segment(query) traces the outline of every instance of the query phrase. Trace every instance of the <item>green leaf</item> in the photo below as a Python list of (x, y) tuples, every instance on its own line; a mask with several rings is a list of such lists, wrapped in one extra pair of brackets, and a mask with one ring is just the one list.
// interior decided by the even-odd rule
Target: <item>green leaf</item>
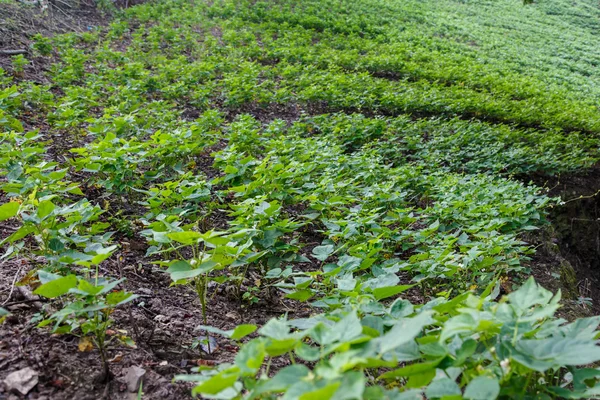
[(419, 374), (415, 374), (410, 376), (405, 386), (405, 387), (410, 389), (415, 388), (421, 388), (428, 385), (436, 375), (436, 369), (430, 369)]
[(103, 287), (101, 285), (99, 286), (95, 286), (91, 284), (91, 283), (84, 279), (79, 279), (78, 289), (93, 296), (94, 296), (101, 292)]
[(471, 381), (467, 386), (465, 390), (464, 397), (465, 399), (480, 400), (489, 400), (496, 399), (500, 391), (500, 386), (498, 380), (494, 377), (495, 378), (484, 376), (478, 376)]
[(341, 382), (336, 382), (328, 385), (322, 388), (306, 393), (302, 394), (297, 400), (327, 400), (331, 399), (338, 388), (341, 384)]
[(17, 215), (20, 205), (20, 203), (16, 202), (7, 202), (9, 203), (2, 204), (0, 207), (0, 221), (3, 221), (13, 217)]
[(362, 399), (366, 384), (366, 379), (362, 372), (356, 371), (352, 371), (344, 373), (343, 378), (341, 384), (335, 393), (333, 398), (337, 400), (347, 400)]
[(413, 287), (415, 285), (400, 285), (398, 286), (389, 286), (385, 287), (377, 288), (373, 290), (373, 294), (377, 300), (381, 300), (401, 293)]
[(441, 398), (447, 396), (460, 395), (461, 393), (460, 387), (458, 385), (455, 381), (449, 378), (442, 378), (432, 382), (427, 388), (425, 392), (427, 398)]
[[(593, 363), (600, 360), (600, 348), (594, 341), (570, 338), (551, 337), (551, 338), (539, 340), (519, 340), (514, 348), (518, 351), (513, 357), (521, 363), (533, 369), (543, 372), (547, 369), (542, 366), (531, 364), (530, 360), (535, 360), (555, 366), (576, 365), (584, 365)], [(522, 355), (528, 356), (527, 358), (519, 357)]]
[(520, 288), (507, 295), (507, 297), (512, 305), (523, 311), (527, 310), (534, 305), (545, 305), (552, 299), (553, 295), (551, 292), (543, 288), (536, 283), (533, 277), (530, 277)]
[(323, 246), (318, 246), (313, 249), (312, 251), (313, 257), (317, 259), (317, 260), (324, 261), (332, 254), (334, 250), (334, 246), (332, 245), (321, 245)]
[(179, 260), (172, 263), (166, 272), (170, 274), (171, 279), (175, 282), (182, 280), (190, 279), (210, 271), (218, 264), (213, 261), (207, 261), (202, 263), (196, 268), (194, 268), (186, 261)]
[(399, 377), (409, 377), (415, 375), (419, 375), (427, 372), (433, 370), (434, 372), (436, 368), (444, 358), (440, 358), (433, 361), (414, 364), (409, 365), (392, 371), (389, 371), (381, 375), (378, 379), (389, 380), (395, 379)]
[(275, 376), (268, 380), (260, 383), (253, 393), (255, 395), (273, 392), (285, 392), (288, 388), (309, 375), (310, 371), (306, 366), (299, 364), (283, 367)]
[(477, 348), (478, 344), (474, 339), (469, 338), (463, 342), (461, 346), (456, 352), (456, 358), (453, 364), (454, 366), (458, 367), (465, 363), (468, 358), (474, 354)]
[(239, 340), (248, 335), (256, 331), (257, 330), (257, 326), (256, 325), (246, 324), (241, 324), (243, 325), (238, 325), (232, 332), (231, 330), (230, 338), (234, 340)]
[(193, 395), (202, 394), (214, 395), (228, 388), (234, 384), (238, 379), (239, 373), (228, 370), (226, 370), (202, 382), (193, 389), (192, 392)]
[(71, 289), (76, 287), (78, 281), (76, 275), (69, 275), (48, 282), (38, 287), (33, 293), (47, 298), (54, 298), (62, 295), (66, 293)]
[(422, 330), (426, 326), (432, 323), (431, 312), (422, 312), (422, 313), (412, 318), (405, 318), (400, 320), (393, 326), (391, 330), (381, 337), (377, 339), (380, 354), (384, 354), (414, 339)]
[(60, 240), (56, 238), (52, 238), (48, 243), (48, 248), (53, 251), (58, 252), (62, 250), (64, 250), (65, 246), (63, 242)]
[(168, 238), (177, 242), (188, 245), (196, 243), (204, 236), (198, 232), (192, 231), (184, 231), (182, 232), (175, 232), (167, 234)]
[(334, 326), (325, 328), (319, 341), (321, 345), (326, 345), (338, 342), (342, 343), (354, 340), (362, 335), (362, 325), (355, 311), (352, 311), (334, 325)]
[(414, 308), (410, 301), (403, 299), (397, 299), (391, 305), (389, 310), (389, 314), (394, 318), (401, 318), (406, 317), (410, 315), (414, 312)]
[(235, 364), (239, 367), (242, 374), (248, 376), (256, 374), (256, 373), (261, 366), (266, 356), (264, 338), (258, 338), (253, 340), (252, 340), (241, 347), (235, 358)]
[(115, 307), (126, 303), (133, 300), (139, 296), (123, 291), (113, 292), (109, 293), (106, 297), (106, 302), (107, 304)]
[(41, 219), (43, 219), (54, 211), (56, 207), (50, 200), (46, 200), (39, 203), (37, 210), (37, 216)]
[(7, 238), (8, 243), (12, 243), (21, 239), (25, 237), (31, 233), (35, 231), (35, 226), (31, 225), (26, 225), (22, 226), (15, 232)]
[(278, 340), (288, 339), (293, 336), (290, 333), (290, 328), (287, 322), (282, 320), (276, 319), (270, 319), (263, 327), (259, 329), (259, 333), (263, 336)]
[(298, 291), (287, 294), (285, 297), (291, 299), (297, 300), (301, 302), (304, 302), (313, 297), (313, 293), (311, 290), (307, 289), (303, 289)]

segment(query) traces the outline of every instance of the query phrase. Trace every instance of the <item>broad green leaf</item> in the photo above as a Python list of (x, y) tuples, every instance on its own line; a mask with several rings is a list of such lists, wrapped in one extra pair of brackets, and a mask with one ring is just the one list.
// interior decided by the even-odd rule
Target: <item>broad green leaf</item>
[(313, 257), (317, 259), (317, 260), (324, 261), (332, 254), (334, 250), (334, 246), (332, 245), (321, 245), (323, 246), (318, 246), (313, 249), (312, 252)]
[(271, 339), (266, 345), (266, 351), (268, 355), (272, 357), (276, 357), (282, 355), (291, 351), (300, 343), (298, 338), (292, 336), (291, 338), (279, 340), (275, 339)]
[(297, 400), (327, 400), (332, 399), (334, 394), (341, 384), (340, 382), (336, 382), (328, 385), (319, 389), (306, 393), (302, 394)]
[(426, 311), (412, 318), (405, 318), (400, 320), (393, 326), (391, 330), (381, 337), (376, 339), (378, 344), (380, 354), (383, 354), (396, 348), (401, 345), (414, 339), (422, 330), (426, 326), (432, 322), (431, 313), (432, 312)]
[(200, 383), (200, 384), (193, 388), (192, 393), (193, 395), (202, 394), (214, 395), (230, 387), (237, 381), (239, 376), (239, 372), (228, 370), (226, 370)]
[(69, 275), (48, 282), (38, 287), (33, 293), (47, 298), (54, 298), (62, 295), (67, 293), (71, 289), (77, 286), (78, 281), (76, 275)]
[(42, 270), (40, 270), (37, 272), (40, 282), (40, 283), (44, 284), (51, 281), (58, 279), (62, 277), (61, 275)]
[(203, 238), (203, 235), (201, 233), (193, 231), (185, 231), (181, 232), (174, 232), (167, 234), (167, 237), (177, 242), (188, 245), (197, 243), (199, 239)]
[(230, 337), (234, 340), (239, 340), (248, 335), (256, 331), (257, 330), (257, 326), (256, 325), (246, 324), (241, 324), (243, 325), (238, 325), (231, 333)]
[(174, 282), (177, 282), (181, 280), (190, 279), (195, 277), (206, 273), (212, 270), (217, 264), (213, 261), (207, 261), (200, 264), (197, 268), (193, 268), (187, 261), (180, 260), (172, 263), (166, 271)]
[(464, 393), (464, 398), (474, 400), (491, 400), (496, 399), (500, 391), (500, 386), (497, 378), (495, 378), (484, 376), (478, 376), (471, 381), (467, 386)]
[(106, 302), (107, 304), (115, 307), (126, 303), (133, 300), (138, 297), (132, 293), (128, 293), (124, 291), (113, 292), (109, 293), (106, 297)]
[(254, 392), (255, 395), (274, 392), (283, 392), (296, 383), (309, 375), (310, 371), (306, 366), (299, 364), (283, 367), (277, 374), (267, 381), (260, 382)]
[(439, 359), (432, 361), (414, 364), (409, 365), (392, 371), (389, 371), (381, 375), (378, 379), (388, 380), (395, 379), (399, 377), (409, 377), (415, 375), (419, 375), (427, 372), (432, 370), (435, 371), (436, 367), (439, 365), (443, 358), (439, 358)]
[(60, 240), (56, 238), (52, 238), (48, 243), (48, 248), (53, 251), (58, 252), (64, 249), (65, 247), (64, 243)]
[(240, 369), (241, 374), (247, 376), (256, 374), (256, 373), (261, 366), (267, 354), (265, 350), (264, 338), (258, 338), (250, 341), (241, 347), (235, 358), (235, 363)]
[(295, 352), (298, 357), (304, 360), (309, 362), (316, 361), (321, 358), (321, 353), (320, 348), (308, 345), (309, 344), (301, 343), (295, 348)]
[(533, 277), (530, 277), (519, 289), (507, 295), (507, 297), (512, 305), (524, 311), (535, 305), (545, 305), (552, 299), (553, 295), (551, 292), (543, 288), (536, 283)]
[(377, 288), (373, 290), (373, 294), (377, 300), (382, 300), (389, 297), (399, 294), (413, 287), (415, 285), (401, 285), (397, 286), (393, 286), (383, 287)]
[(355, 311), (352, 311), (333, 326), (326, 328), (321, 338), (321, 344), (326, 345), (338, 342), (345, 342), (353, 340), (362, 335), (362, 326), (358, 317)]
[(13, 217), (17, 215), (20, 205), (20, 203), (16, 202), (7, 202), (9, 203), (2, 204), (0, 207), (0, 221), (3, 221)]
[(55, 206), (50, 200), (46, 200), (39, 203), (37, 210), (37, 216), (41, 219), (43, 219), (54, 211), (56, 207)]
[(412, 389), (421, 388), (428, 385), (436, 375), (436, 369), (430, 369), (418, 374), (411, 375), (405, 385), (406, 388)]
[(263, 327), (259, 329), (259, 333), (264, 336), (274, 339), (279, 340), (289, 339), (291, 337), (289, 325), (288, 326), (287, 321), (283, 321), (278, 319), (270, 319)]
[(339, 387), (335, 393), (332, 399), (341, 400), (347, 400), (362, 399), (366, 384), (366, 378), (362, 372), (354, 371), (350, 371), (345, 373), (344, 373), (342, 381)]
[(430, 399), (435, 398), (441, 398), (447, 396), (460, 395), (461, 393), (460, 387), (458, 385), (454, 380), (447, 378), (441, 378), (430, 383), (425, 392), (426, 396)]
[(86, 280), (84, 279), (79, 279), (78, 289), (83, 292), (92, 295), (96, 295), (102, 291), (103, 287), (101, 286), (95, 286)]
[(410, 315), (414, 312), (414, 308), (410, 301), (403, 299), (397, 299), (392, 304), (389, 309), (389, 314), (394, 318), (401, 318), (406, 317)]
[[(584, 365), (593, 363), (600, 360), (600, 347), (593, 340), (588, 340), (569, 338), (551, 337), (551, 338), (539, 340), (521, 340), (517, 342), (515, 348), (519, 353), (530, 357), (537, 360), (557, 366), (574, 365)], [(515, 359), (520, 362), (525, 361), (515, 354)], [(540, 368), (532, 368), (538, 370)]]
[(35, 226), (31, 225), (23, 225), (15, 232), (7, 238), (7, 242), (12, 243), (21, 239), (33, 232), (35, 232)]
[(472, 356), (475, 352), (477, 348), (478, 344), (474, 339), (469, 338), (463, 342), (460, 348), (456, 352), (456, 358), (453, 365), (458, 367), (459, 366), (466, 362), (468, 358)]
[(452, 337), (461, 333), (470, 332), (474, 331), (477, 327), (479, 323), (475, 319), (471, 314), (460, 314), (447, 321), (444, 325), (440, 339), (443, 342)]
[(313, 297), (313, 293), (311, 290), (307, 289), (304, 289), (297, 291), (287, 294), (285, 297), (290, 299), (297, 300), (301, 302), (304, 302), (308, 300), (312, 297)]

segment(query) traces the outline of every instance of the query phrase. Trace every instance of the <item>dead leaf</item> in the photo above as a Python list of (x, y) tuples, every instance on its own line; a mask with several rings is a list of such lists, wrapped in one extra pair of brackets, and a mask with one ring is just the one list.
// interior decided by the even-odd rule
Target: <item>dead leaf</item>
[(119, 352), (113, 358), (109, 360), (107, 360), (111, 363), (117, 363), (123, 360), (123, 354)]
[(212, 360), (208, 360), (198, 359), (196, 362), (197, 365), (200, 366), (215, 366), (216, 364), (216, 362)]
[(88, 352), (92, 351), (94, 347), (93, 344), (92, 340), (88, 337), (81, 337), (79, 341), (78, 348), (79, 352)]

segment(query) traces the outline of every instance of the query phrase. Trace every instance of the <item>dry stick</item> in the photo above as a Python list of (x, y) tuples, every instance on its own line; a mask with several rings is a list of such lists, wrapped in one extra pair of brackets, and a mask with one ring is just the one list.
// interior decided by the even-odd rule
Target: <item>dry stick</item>
[(8, 303), (11, 297), (14, 290), (16, 281), (21, 271), (21, 267), (19, 267), (18, 270), (13, 279), (9, 293), (7, 298), (6, 299), (2, 304), (4, 306)]
[(17, 286), (18, 291), (19, 290), (23, 297), (27, 299), (27, 300), (31, 300), (32, 304), (37, 308), (40, 309), (42, 308), (42, 304), (39, 299), (36, 298), (31, 291), (30, 291), (24, 286)]
[(5, 55), (12, 55), (27, 54), (27, 50), (25, 49), (12, 49), (14, 50), (7, 49), (9, 50), (0, 50), (0, 54)]
[(9, 307), (14, 305), (30, 303), (39, 302), (43, 301), (42, 300), (34, 299), (27, 299), (23, 300), (20, 300), (7, 303), (6, 303), (1, 306)]
[(69, 8), (73, 8), (74, 7), (70, 4), (61, 0), (51, 0), (51, 4), (54, 1), (58, 2), (64, 5)]

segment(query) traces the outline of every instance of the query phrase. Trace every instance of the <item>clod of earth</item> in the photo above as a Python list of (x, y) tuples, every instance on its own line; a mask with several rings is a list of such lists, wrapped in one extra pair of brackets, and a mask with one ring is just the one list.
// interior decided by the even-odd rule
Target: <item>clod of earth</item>
[(39, 376), (38, 372), (29, 367), (27, 367), (20, 370), (11, 373), (5, 378), (4, 383), (8, 391), (17, 393), (22, 395), (26, 395), (37, 385), (39, 380)]
[(126, 374), (124, 377), (124, 381), (127, 385), (127, 390), (133, 393), (138, 392), (139, 388), (143, 381), (143, 379), (146, 373), (146, 370), (140, 367), (136, 366), (132, 366), (126, 369)]

